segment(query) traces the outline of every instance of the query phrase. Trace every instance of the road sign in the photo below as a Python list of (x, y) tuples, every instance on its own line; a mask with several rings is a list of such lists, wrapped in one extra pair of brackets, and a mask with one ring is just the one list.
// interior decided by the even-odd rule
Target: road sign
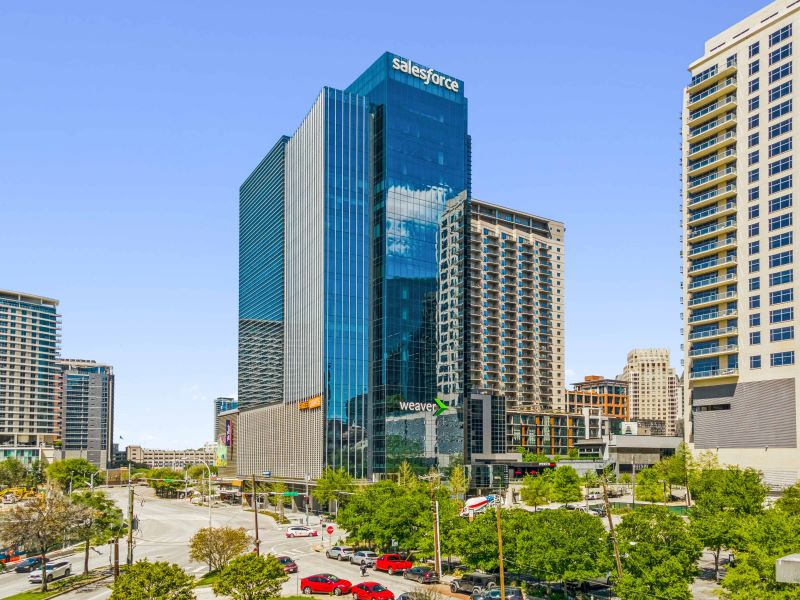
[(326, 528), (326, 530), (329, 535), (333, 533), (334, 531), (334, 527), (330, 525)]
[(262, 476), (267, 477), (271, 477), (271, 471), (267, 470), (262, 472)]
[(295, 497), (299, 495), (299, 492), (293, 491), (282, 492), (282, 496), (287, 497)]

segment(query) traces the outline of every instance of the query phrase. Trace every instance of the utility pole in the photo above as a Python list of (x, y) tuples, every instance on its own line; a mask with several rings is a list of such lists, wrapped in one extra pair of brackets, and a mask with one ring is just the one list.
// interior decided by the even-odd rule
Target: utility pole
[(608, 491), (607, 487), (608, 481), (606, 474), (604, 472), (602, 479), (604, 502), (605, 509), (609, 525), (610, 535), (612, 542), (615, 557), (618, 582), (622, 577), (622, 569), (620, 556), (611, 511), (608, 495)]
[(96, 473), (92, 472), (90, 476), (90, 490), (93, 491), (94, 489), (94, 478), (96, 474)]
[(129, 479), (128, 492), (128, 524), (127, 557), (126, 565), (133, 565), (133, 531), (134, 499), (134, 491)]
[(440, 532), (439, 509), (438, 499), (433, 501), (434, 519), (434, 549), (435, 555), (434, 568), (437, 576), (441, 577), (442, 573), (441, 564), (441, 555)]
[(254, 513), (255, 541), (255, 551), (258, 556), (260, 553), (260, 541), (259, 537), (258, 514), (258, 507), (256, 489), (256, 482), (255, 473), (252, 476), (252, 493)]
[(498, 547), (499, 568), (500, 586), (500, 600), (505, 600), (504, 568), (502, 535), (501, 528), (501, 506), (499, 503), (496, 507), (496, 521), (497, 525)]

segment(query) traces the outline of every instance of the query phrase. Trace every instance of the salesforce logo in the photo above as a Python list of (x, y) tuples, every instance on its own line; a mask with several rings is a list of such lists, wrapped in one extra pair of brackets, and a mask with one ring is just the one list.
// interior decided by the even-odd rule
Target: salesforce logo
[(432, 84), (445, 88), (456, 93), (459, 91), (459, 82), (455, 79), (446, 76), (436, 72), (432, 69), (427, 69), (415, 64), (411, 61), (395, 57), (392, 61), (392, 65), (393, 69), (409, 74), (422, 80), (425, 85)]

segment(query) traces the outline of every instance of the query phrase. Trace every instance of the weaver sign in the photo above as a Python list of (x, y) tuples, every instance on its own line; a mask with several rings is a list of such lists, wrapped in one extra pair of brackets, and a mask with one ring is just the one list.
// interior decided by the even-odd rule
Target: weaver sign
[(416, 402), (400, 401), (399, 405), (401, 410), (417, 412), (431, 412), (436, 411), (434, 416), (438, 416), (449, 409), (449, 406), (447, 405), (437, 397), (433, 402), (426, 403), (420, 402)]
[(298, 410), (307, 410), (321, 407), (321, 396), (318, 395), (305, 400), (298, 403)]

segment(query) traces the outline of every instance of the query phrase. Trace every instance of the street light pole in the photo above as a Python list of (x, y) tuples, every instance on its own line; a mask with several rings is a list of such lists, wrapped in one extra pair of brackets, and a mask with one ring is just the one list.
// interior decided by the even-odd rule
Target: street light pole
[(208, 492), (209, 514), (209, 528), (212, 528), (212, 507), (211, 484), (211, 472), (210, 467), (205, 461), (201, 461), (208, 471)]
[(71, 496), (73, 488), (73, 480), (74, 472), (71, 471), (70, 473), (69, 488), (68, 495), (70, 495)]

